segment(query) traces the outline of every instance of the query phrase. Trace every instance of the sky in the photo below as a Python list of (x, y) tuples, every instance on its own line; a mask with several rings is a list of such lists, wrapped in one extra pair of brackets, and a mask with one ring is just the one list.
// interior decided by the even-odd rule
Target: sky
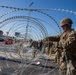
[[(14, 35), (15, 32), (19, 32), (24, 35), (26, 34), (26, 31), (28, 31), (28, 34), (29, 34), (28, 37), (31, 38), (36, 38), (34, 39), (43, 38), (45, 36), (57, 35), (61, 33), (62, 30), (60, 26), (60, 22), (63, 18), (67, 18), (68, 17), (72, 19), (73, 21), (73, 26), (72, 26), (75, 30), (76, 28), (76, 0), (1, 0), (0, 3), (0, 29), (3, 30), (4, 34), (6, 34), (6, 32), (10, 31), (9, 35), (15, 36)], [(20, 8), (31, 9), (43, 9), (39, 11), (32, 11), (30, 12), (26, 10), (20, 10)], [(11, 19), (9, 18), (13, 17), (15, 16), (28, 16), (32, 18), (28, 19), (29, 18), (25, 17), (25, 19), (20, 17), (20, 19), (18, 18)], [(19, 8), (19, 10), (13, 12), (12, 10), (16, 10), (14, 8), (10, 9), (9, 7), (12, 7)], [(28, 30), (26, 28), (27, 24), (29, 26), (28, 29)], [(30, 7), (29, 5), (33, 2), (33, 3)], [(8, 8), (6, 8), (7, 5)], [(4, 6), (5, 6), (5, 7), (1, 7)]]

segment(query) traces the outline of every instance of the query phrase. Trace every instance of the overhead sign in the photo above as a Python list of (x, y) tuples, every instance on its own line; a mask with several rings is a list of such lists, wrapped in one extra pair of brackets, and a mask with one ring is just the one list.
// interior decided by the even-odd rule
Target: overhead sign
[(15, 32), (15, 36), (19, 37), (20, 36), (20, 32)]

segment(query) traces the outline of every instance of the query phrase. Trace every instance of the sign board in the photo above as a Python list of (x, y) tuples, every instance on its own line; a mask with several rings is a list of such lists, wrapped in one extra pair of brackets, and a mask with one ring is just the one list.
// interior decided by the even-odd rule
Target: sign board
[(20, 32), (15, 32), (15, 36), (20, 37)]
[(7, 36), (9, 33), (10, 32), (6, 32)]

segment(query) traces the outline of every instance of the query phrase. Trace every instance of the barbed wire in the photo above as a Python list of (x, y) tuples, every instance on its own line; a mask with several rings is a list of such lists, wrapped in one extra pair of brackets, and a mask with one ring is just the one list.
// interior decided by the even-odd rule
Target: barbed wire
[(75, 12), (71, 10), (72, 11), (63, 9), (50, 8), (45, 8), (35, 9), (23, 8), (19, 8), (6, 6), (1, 6), (0, 4), (0, 7), (5, 8), (15, 9), (13, 10), (8, 12), (0, 16), (1, 18), (6, 15), (10, 13), (14, 12), (18, 10), (23, 10), (30, 11), (34, 11), (39, 12), (51, 18), (57, 25), (61, 33), (61, 30), (57, 22), (53, 17), (46, 13), (41, 10), (52, 10), (62, 12), (70, 13), (76, 15), (76, 12)]
[(37, 11), (45, 10), (49, 10), (47, 11), (52, 10), (62, 12), (70, 13), (76, 15), (76, 11), (70, 10), (66, 9), (68, 10), (62, 9), (50, 8), (44, 8), (36, 9), (24, 8), (19, 8), (7, 6), (4, 6), (0, 5), (1, 8), (7, 8), (11, 9), (24, 10), (31, 11), (35, 11), (39, 10)]
[[(76, 12), (72, 11), (73, 10), (69, 11), (71, 10), (59, 9), (48, 8), (38, 9), (32, 9), (22, 8), (18, 8), (6, 6), (0, 6), (0, 7), (5, 8), (15, 9), (0, 16), (1, 17), (2, 17), (17, 10), (25, 10), (29, 11), (27, 10), (32, 11), (36, 11), (42, 13), (51, 18), (52, 18), (55, 23), (59, 26), (55, 19), (48, 14), (42, 11), (42, 10), (46, 10), (44, 11), (49, 10), (47, 11), (52, 10), (62, 12), (70, 13), (76, 15)], [(46, 74), (46, 75), (54, 71), (58, 66), (56, 66), (55, 69), (52, 70), (47, 73)], [(8, 19), (7, 19), (3, 21), (4, 23), (6, 20), (10, 20)], [(28, 66), (27, 65), (25, 69), (30, 65), (30, 63)], [(44, 71), (44, 70), (43, 68), (42, 75)], [(15, 18), (14, 16), (12, 19)], [(24, 71), (23, 69), (22, 73)], [(18, 18), (19, 18), (19, 17), (18, 16)], [(11, 18), (10, 17), (10, 19), (11, 19)], [(3, 22), (1, 22), (1, 23), (2, 23)], [(20, 69), (21, 71), (21, 68)], [(16, 72), (17, 72), (17, 71), (16, 70)], [(45, 75), (45, 74), (44, 73), (44, 75)]]
[(1, 18), (6, 15), (13, 12), (17, 11), (17, 9), (13, 10), (12, 10), (1, 15), (0, 18)]
[[(58, 27), (61, 33), (61, 30), (57, 22), (53, 17), (46, 13), (42, 11), (36, 10), (35, 11), (43, 14), (47, 16), (53, 20), (56, 24)], [(13, 12), (17, 11), (19, 9), (14, 9), (16, 10), (13, 10), (4, 14), (0, 16), (1, 18), (6, 15)]]

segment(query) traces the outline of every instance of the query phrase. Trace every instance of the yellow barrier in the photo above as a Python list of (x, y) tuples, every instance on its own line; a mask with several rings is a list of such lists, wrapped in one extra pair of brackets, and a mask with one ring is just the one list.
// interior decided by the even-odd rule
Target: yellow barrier
[(18, 49), (18, 54), (20, 55), (21, 48), (19, 46)]
[(53, 55), (52, 54), (52, 48), (50, 48), (49, 56)]

